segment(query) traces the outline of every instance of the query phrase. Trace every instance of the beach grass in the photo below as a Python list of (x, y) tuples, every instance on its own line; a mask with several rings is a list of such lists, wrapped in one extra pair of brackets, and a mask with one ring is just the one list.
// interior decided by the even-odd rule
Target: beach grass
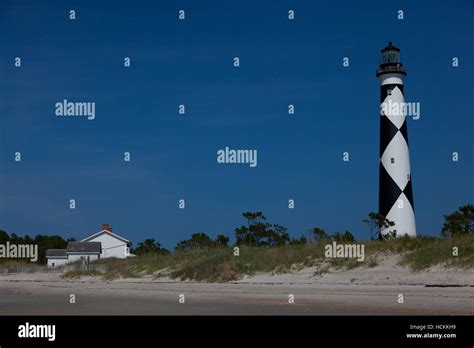
[[(92, 262), (88, 270), (80, 270), (80, 263), (70, 264), (64, 267), (63, 278), (74, 279), (83, 275), (100, 276), (107, 280), (138, 277), (150, 275), (156, 278), (167, 276), (173, 279), (201, 281), (226, 282), (261, 273), (270, 272), (276, 274), (289, 273), (313, 266), (322, 270), (318, 274), (328, 273), (339, 270), (348, 270), (360, 267), (374, 268), (378, 266), (384, 256), (397, 255), (399, 260), (399, 266), (410, 268), (414, 272), (424, 270), (436, 265), (466, 269), (474, 269), (474, 234), (450, 238), (420, 237), (413, 238), (405, 237), (382, 241), (370, 241), (362, 242), (365, 246), (365, 257), (362, 263), (353, 258), (326, 258), (324, 254), (326, 244), (331, 243), (327, 240), (300, 245), (289, 245), (274, 247), (258, 247), (240, 246), (237, 256), (234, 247), (218, 247), (205, 250), (179, 251), (167, 254), (155, 254), (141, 255), (124, 259), (107, 258)], [(12, 262), (0, 262), (0, 273), (9, 273), (21, 271), (31, 272), (45, 270), (45, 266), (35, 265), (30, 263)], [(457, 247), (458, 255), (453, 255)]]

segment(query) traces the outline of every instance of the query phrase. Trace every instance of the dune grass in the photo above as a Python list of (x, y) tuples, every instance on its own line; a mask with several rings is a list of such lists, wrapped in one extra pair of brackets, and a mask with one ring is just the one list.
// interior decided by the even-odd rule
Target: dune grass
[[(373, 241), (365, 242), (365, 261), (359, 262), (353, 258), (346, 258), (326, 259), (324, 255), (324, 247), (329, 241), (324, 241), (302, 245), (284, 246), (269, 248), (248, 247), (244, 246), (240, 247), (239, 256), (234, 256), (234, 248), (215, 248), (207, 250), (195, 250), (187, 252), (176, 252), (164, 255), (153, 254), (138, 256), (126, 259), (103, 259), (92, 263), (91, 269), (86, 271), (72, 270), (68, 272), (66, 277), (73, 278), (82, 275), (99, 275), (108, 280), (119, 278), (139, 277), (145, 275), (153, 275), (157, 277), (168, 276), (175, 279), (201, 281), (224, 282), (239, 279), (246, 275), (251, 275), (262, 272), (286, 273), (312, 266), (321, 266), (323, 274), (335, 269), (352, 269), (358, 267), (374, 268), (378, 265), (380, 257), (384, 255), (401, 255), (400, 265), (407, 267), (414, 271), (419, 271), (435, 265), (441, 265), (445, 267), (458, 267), (466, 269), (474, 267), (474, 235), (466, 235), (453, 238), (418, 237), (414, 238), (405, 237), (384, 241)], [(458, 247), (460, 256), (453, 256), (453, 247)]]
[(17, 273), (28, 273), (43, 272), (48, 271), (46, 265), (30, 262), (26, 260), (18, 260), (0, 259), (0, 274)]
[[(408, 266), (415, 271), (423, 270), (435, 265), (441, 265), (447, 267), (457, 267), (465, 269), (474, 268), (474, 235), (465, 235), (453, 238), (433, 239), (426, 243), (420, 245), (404, 256), (400, 264)], [(458, 248), (458, 256), (453, 256), (453, 248)]]
[(102, 273), (94, 269), (90, 269), (88, 270), (72, 270), (62, 273), (60, 277), (64, 279), (68, 279), (70, 280), (77, 279), (83, 276), (98, 276), (102, 275)]

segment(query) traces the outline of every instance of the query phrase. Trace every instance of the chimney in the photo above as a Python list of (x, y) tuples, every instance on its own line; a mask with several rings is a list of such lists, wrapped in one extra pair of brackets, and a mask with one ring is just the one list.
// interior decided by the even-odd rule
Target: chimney
[(108, 225), (110, 224), (103, 224), (102, 226), (102, 230), (105, 230), (109, 232), (112, 232), (112, 228)]

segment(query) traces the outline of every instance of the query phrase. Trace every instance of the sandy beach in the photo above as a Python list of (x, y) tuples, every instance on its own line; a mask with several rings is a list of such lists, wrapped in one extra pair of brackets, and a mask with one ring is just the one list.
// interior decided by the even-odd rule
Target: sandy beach
[[(395, 266), (388, 260), (373, 268), (359, 268), (319, 275), (316, 268), (307, 268), (287, 274), (259, 274), (229, 283), (210, 283), (176, 280), (168, 278), (157, 278), (152, 275), (142, 277), (105, 281), (98, 277), (83, 277), (71, 280), (62, 279), (59, 272), (49, 272), (0, 275), (0, 315), (199, 315), (365, 315), (373, 314), (390, 315), (394, 314), (425, 315), (474, 315), (474, 271), (437, 266), (421, 272), (412, 272), (406, 268)], [(69, 303), (71, 293), (76, 296), (76, 304)], [(404, 303), (398, 303), (399, 294), (403, 294)], [(294, 303), (289, 303), (290, 294), (294, 296)], [(179, 303), (180, 295), (184, 295), (184, 303)]]

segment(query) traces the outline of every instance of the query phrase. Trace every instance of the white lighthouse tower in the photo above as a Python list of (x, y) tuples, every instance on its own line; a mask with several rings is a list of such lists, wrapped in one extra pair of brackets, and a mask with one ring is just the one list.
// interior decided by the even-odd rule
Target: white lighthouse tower
[[(388, 46), (381, 50), (381, 63), (375, 74), (381, 82), (380, 141), (379, 201), (379, 213), (395, 223), (394, 229), (398, 237), (405, 235), (416, 236), (416, 231), (410, 162), (406, 116), (404, 108), (404, 92), (403, 79), (406, 75), (406, 71), (400, 60), (400, 50), (389, 42)], [(385, 229), (386, 234), (390, 229)]]

